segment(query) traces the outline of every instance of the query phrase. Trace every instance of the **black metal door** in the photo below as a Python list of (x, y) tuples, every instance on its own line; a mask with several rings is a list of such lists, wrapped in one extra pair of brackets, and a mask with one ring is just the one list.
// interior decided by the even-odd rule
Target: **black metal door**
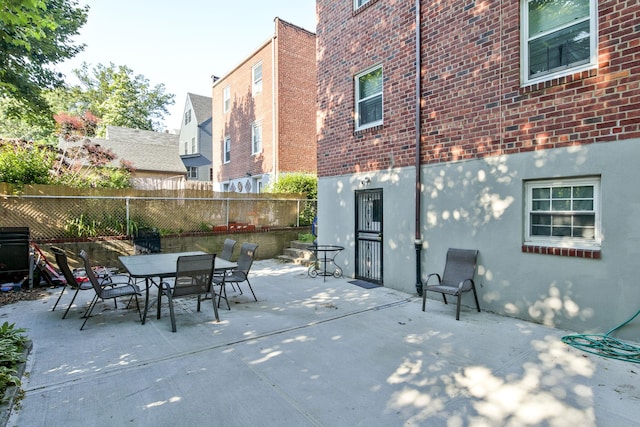
[(355, 193), (355, 213), (356, 217), (355, 222), (356, 236), (355, 259), (355, 277), (364, 280), (383, 285), (383, 267), (382, 246), (383, 228), (382, 189), (372, 189), (370, 190), (357, 190)]

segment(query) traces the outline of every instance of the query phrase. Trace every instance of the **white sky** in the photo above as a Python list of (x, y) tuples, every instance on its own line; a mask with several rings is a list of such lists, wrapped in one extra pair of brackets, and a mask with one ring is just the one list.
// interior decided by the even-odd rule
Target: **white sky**
[(315, 0), (201, 0), (79, 0), (80, 5), (88, 4), (90, 8), (87, 22), (75, 40), (86, 45), (85, 50), (69, 61), (55, 67), (65, 75), (68, 82), (73, 83), (72, 71), (86, 61), (91, 67), (101, 64), (107, 66), (111, 63), (128, 66), (135, 75), (142, 75), (148, 79), (151, 86), (164, 83), (166, 93), (175, 94), (175, 104), (169, 107), (170, 115), (165, 117), (165, 126), (169, 129), (179, 129), (187, 92), (211, 97), (211, 75), (224, 76), (274, 34), (274, 18), (277, 17), (314, 33), (316, 24)]

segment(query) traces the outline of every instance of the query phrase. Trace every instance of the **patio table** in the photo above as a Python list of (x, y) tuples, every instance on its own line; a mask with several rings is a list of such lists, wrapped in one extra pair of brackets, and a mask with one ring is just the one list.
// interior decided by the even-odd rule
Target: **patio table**
[(323, 277), (323, 280), (326, 280), (326, 277), (331, 276), (338, 278), (342, 276), (342, 269), (335, 261), (336, 256), (345, 248), (341, 246), (331, 245), (314, 245), (307, 246), (307, 249), (313, 252), (316, 258), (313, 264), (308, 268), (308, 275), (313, 278), (319, 275)]
[[(200, 251), (191, 251), (189, 252), (164, 253), (123, 256), (119, 256), (119, 260), (132, 278), (137, 279), (145, 279), (145, 313), (142, 320), (143, 325), (146, 321), (146, 314), (149, 307), (149, 290), (152, 285), (158, 286), (162, 279), (166, 278), (175, 277), (177, 268), (177, 261), (180, 256), (201, 255), (206, 254), (206, 252)], [(237, 263), (221, 259), (216, 257), (215, 262), (215, 271), (218, 272), (229, 270), (237, 267)], [(215, 292), (212, 286), (211, 290), (212, 298), (215, 298)], [(217, 308), (214, 303), (216, 319), (218, 319)], [(158, 278), (158, 283), (154, 282), (154, 278)]]

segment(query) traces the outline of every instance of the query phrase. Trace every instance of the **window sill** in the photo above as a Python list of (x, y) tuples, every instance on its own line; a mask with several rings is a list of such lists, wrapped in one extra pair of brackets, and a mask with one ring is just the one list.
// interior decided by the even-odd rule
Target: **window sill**
[(369, 127), (363, 128), (358, 129), (354, 131), (354, 136), (360, 135), (371, 132), (375, 132), (378, 131), (383, 128), (383, 123), (380, 123)]
[(354, 16), (362, 12), (371, 6), (379, 0), (369, 0), (368, 2), (354, 10), (352, 14), (352, 16)]
[(550, 255), (592, 259), (601, 259), (601, 249), (582, 249), (558, 247), (540, 246), (538, 245), (522, 244), (522, 253), (528, 253)]
[(562, 85), (581, 80), (584, 80), (598, 75), (598, 68), (592, 68), (590, 69), (578, 71), (564, 75), (548, 78), (550, 79), (536, 81), (532, 83), (524, 83), (520, 89), (520, 94), (526, 94), (546, 89), (555, 86)]

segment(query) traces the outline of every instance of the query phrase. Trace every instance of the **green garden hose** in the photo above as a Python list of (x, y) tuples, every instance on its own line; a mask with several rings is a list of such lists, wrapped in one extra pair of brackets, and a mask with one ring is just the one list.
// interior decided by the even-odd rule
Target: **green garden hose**
[(561, 338), (563, 342), (583, 351), (606, 357), (634, 363), (640, 363), (640, 347), (617, 339), (608, 335), (627, 324), (640, 314), (640, 310), (638, 310), (635, 315), (623, 323), (610, 330), (605, 335), (597, 334), (584, 334), (568, 335)]

